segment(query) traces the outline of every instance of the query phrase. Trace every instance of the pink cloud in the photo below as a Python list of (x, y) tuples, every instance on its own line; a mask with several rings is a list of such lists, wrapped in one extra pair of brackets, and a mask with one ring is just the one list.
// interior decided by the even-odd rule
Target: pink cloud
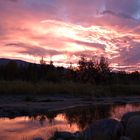
[[(114, 66), (116, 67), (122, 66), (128, 69), (130, 65), (134, 67), (139, 65), (140, 60), (139, 56), (140, 34), (140, 28), (139, 24), (138, 13), (137, 2), (129, 2), (128, 4), (130, 8), (132, 4), (132, 9), (130, 10), (124, 5), (123, 7), (117, 2), (110, 0), (110, 4), (103, 0), (99, 1), (80, 0), (74, 1), (75, 0), (69, 1), (62, 0), (58, 2), (57, 0), (51, 1), (24, 0), (22, 1), (6, 0), (8, 1), (0, 1), (0, 18), (1, 16), (0, 25), (0, 57), (16, 58), (29, 61), (34, 62), (34, 57), (37, 57), (37, 63), (43, 55), (47, 61), (50, 57), (59, 64), (59, 62), (70, 63), (67, 61), (71, 61), (75, 64), (77, 59), (78, 61), (80, 55), (84, 54), (89, 57), (95, 56), (99, 56), (103, 55), (109, 58), (112, 64), (118, 64)], [(133, 14), (129, 14), (131, 10)]]

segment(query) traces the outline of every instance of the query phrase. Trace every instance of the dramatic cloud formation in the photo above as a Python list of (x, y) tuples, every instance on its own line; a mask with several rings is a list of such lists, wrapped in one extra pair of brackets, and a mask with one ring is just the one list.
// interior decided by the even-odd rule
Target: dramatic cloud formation
[(0, 57), (21, 59), (27, 61), (39, 63), (42, 55), (46, 61), (50, 61), (51, 58), (57, 65), (65, 65), (65, 66), (71, 62), (76, 63), (81, 55), (85, 55), (89, 57), (98, 57), (103, 56), (108, 57), (112, 67), (115, 69), (126, 70), (130, 71), (135, 70), (139, 70), (140, 66), (140, 7), (140, 1), (138, 0), (78, 0), (4, 0), (0, 2)]

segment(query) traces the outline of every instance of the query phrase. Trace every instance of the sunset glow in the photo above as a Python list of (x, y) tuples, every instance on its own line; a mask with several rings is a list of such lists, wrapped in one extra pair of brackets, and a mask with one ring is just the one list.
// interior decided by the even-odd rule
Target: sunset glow
[(111, 66), (116, 70), (129, 70), (127, 71), (139, 70), (140, 66), (140, 16), (140, 12), (139, 8), (140, 4), (139, 0), (132, 1), (124, 0), (125, 1), (117, 0), (99, 0), (101, 1), (93, 0), (52, 0), (54, 1), (48, 0), (0, 0), (0, 14), (1, 18), (0, 23), (0, 58), (10, 58), (19, 59), (31, 62), (39, 63), (42, 55), (47, 62), (51, 59), (57, 65), (62, 65), (67, 66), (71, 61), (74, 65), (78, 61), (79, 57), (84, 54), (85, 56), (89, 57), (98, 56), (96, 57), (104, 56), (108, 58)]

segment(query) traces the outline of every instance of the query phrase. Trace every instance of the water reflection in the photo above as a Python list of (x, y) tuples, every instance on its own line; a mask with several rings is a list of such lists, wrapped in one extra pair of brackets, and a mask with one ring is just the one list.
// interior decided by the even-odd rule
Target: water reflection
[(65, 115), (67, 119), (69, 124), (71, 124), (76, 123), (79, 129), (81, 130), (88, 126), (90, 123), (103, 118), (107, 118), (109, 115), (110, 105), (98, 105), (94, 106), (91, 106), (79, 108), (75, 108), (71, 110), (66, 111), (65, 114)]
[(35, 137), (41, 137), (45, 139), (45, 140), (52, 135), (54, 131), (58, 130), (62, 130), (62, 131), (66, 130), (72, 132), (77, 131), (78, 129), (76, 125), (74, 125), (70, 126), (65, 118), (63, 114), (59, 114), (54, 118), (53, 123), (54, 124), (50, 124), (48, 119), (46, 118), (43, 122), (43, 126), (41, 122), (40, 124), (39, 115), (36, 120), (31, 119), (28, 117), (21, 117), (17, 118), (10, 120), (12, 119), (0, 119), (0, 140), (31, 140)]
[(63, 131), (68, 131), (73, 132), (84, 129), (89, 124), (94, 121), (104, 118), (114, 118), (120, 120), (123, 114), (127, 112), (134, 111), (140, 111), (140, 104), (136, 104), (130, 105), (131, 104), (127, 104), (125, 105), (100, 105), (84, 107), (77, 107), (72, 109), (66, 110), (60, 113), (60, 112), (52, 112), (48, 114), (38, 115), (26, 117), (18, 117), (13, 119), (3, 118), (0, 119), (0, 140), (31, 140), (35, 137), (41, 137), (45, 139), (43, 140), (47, 140), (56, 130)]

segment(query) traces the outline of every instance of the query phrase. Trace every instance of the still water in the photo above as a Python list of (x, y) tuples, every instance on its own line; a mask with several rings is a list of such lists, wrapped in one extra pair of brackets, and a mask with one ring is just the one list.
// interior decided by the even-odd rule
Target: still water
[(140, 111), (140, 104), (127, 104), (123, 105), (101, 105), (82, 107), (77, 107), (63, 111), (59, 112), (55, 112), (47, 114), (32, 116), (26, 116), (9, 119), (10, 118), (1, 118), (0, 121), (0, 140), (31, 140), (36, 137), (41, 137), (45, 139), (43, 140), (47, 140), (56, 130), (63, 131), (76, 132), (74, 131), (82, 130), (90, 124), (90, 123), (103, 118), (114, 118), (118, 120), (120, 120), (123, 115), (124, 114), (128, 112), (135, 111)]

